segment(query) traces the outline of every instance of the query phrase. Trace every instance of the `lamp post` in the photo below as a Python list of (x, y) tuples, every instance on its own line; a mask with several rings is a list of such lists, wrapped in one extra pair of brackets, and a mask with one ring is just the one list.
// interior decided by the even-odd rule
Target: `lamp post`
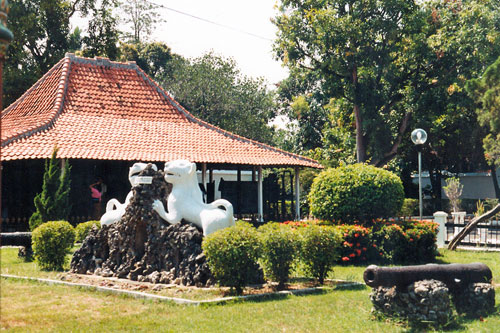
[(418, 177), (419, 181), (419, 212), (420, 220), (422, 220), (423, 210), (422, 190), (421, 173), (421, 151), (420, 146), (422, 145), (426, 142), (427, 138), (427, 133), (422, 129), (416, 129), (412, 131), (411, 135), (411, 139), (414, 144), (417, 145), (418, 149), (418, 169), (419, 173)]
[[(9, 9), (9, 5), (7, 0), (0, 0), (0, 113), (3, 109), (3, 79), (2, 81), (3, 73), (3, 66), (5, 59), (8, 47), (10, 43), (13, 39), (13, 35), (11, 31), (7, 27), (7, 20)], [(1, 228), (2, 219), (1, 214), (1, 187), (2, 169), (1, 158), (0, 160), (0, 230)], [(1, 126), (1, 119), (0, 124)]]

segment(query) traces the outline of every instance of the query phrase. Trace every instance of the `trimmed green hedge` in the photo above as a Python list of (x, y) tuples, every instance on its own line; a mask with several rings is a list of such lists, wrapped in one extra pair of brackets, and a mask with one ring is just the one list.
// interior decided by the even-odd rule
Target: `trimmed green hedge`
[(75, 229), (75, 241), (78, 242), (83, 242), (83, 241), (87, 236), (90, 231), (94, 226), (99, 229), (101, 226), (100, 221), (94, 221), (96, 220), (92, 221), (89, 221), (78, 224)]
[(299, 229), (301, 239), (300, 258), (305, 267), (307, 272), (313, 277), (317, 279), (321, 285), (322, 284), (335, 263), (337, 262), (340, 257), (340, 247), (342, 242), (342, 238), (339, 231), (333, 227), (327, 226), (317, 226), (314, 225)]
[(32, 235), (32, 245), (35, 261), (39, 264), (42, 269), (49, 270), (62, 270), (66, 260), (66, 255), (69, 254), (74, 243), (75, 235), (75, 229), (66, 221), (50, 221), (42, 224), (33, 230)]
[(312, 214), (319, 219), (341, 221), (345, 223), (359, 224), (358, 221), (364, 224), (371, 224), (372, 220), (376, 218), (392, 216), (400, 211), (404, 198), (404, 192), (401, 180), (394, 174), (386, 170), (365, 164), (355, 164), (326, 170), (320, 173), (315, 179), (308, 197), (310, 201)]
[(253, 281), (257, 271), (259, 271), (259, 267), (257, 262), (261, 254), (261, 248), (257, 231), (254, 227), (249, 224), (238, 221), (236, 226), (219, 230), (211, 234), (204, 238), (202, 245), (203, 250), (207, 258), (209, 267), (215, 279), (222, 285), (228, 286), (235, 290), (236, 294), (241, 294), (244, 286)]
[(294, 259), (296, 259), (299, 248), (300, 248), (299, 239), (296, 233), (291, 229), (284, 225), (280, 225), (279, 223), (268, 223), (258, 229), (260, 236), (260, 240), (262, 252), (261, 261), (266, 278), (279, 283), (278, 289), (282, 289), (289, 278)]

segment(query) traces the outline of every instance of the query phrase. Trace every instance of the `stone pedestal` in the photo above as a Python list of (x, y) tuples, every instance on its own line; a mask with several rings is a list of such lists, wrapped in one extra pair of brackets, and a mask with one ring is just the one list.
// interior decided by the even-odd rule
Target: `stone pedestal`
[(373, 288), (370, 297), (374, 308), (374, 312), (379, 312), (389, 317), (402, 318), (410, 322), (429, 323), (440, 325), (444, 325), (450, 322), (454, 316), (452, 303), (458, 313), (477, 318), (493, 312), (495, 308), (495, 291), (492, 285), (488, 283), (472, 283), (466, 286), (462, 289), (458, 289), (452, 292), (443, 282), (436, 280), (424, 280), (415, 282), (400, 291), (395, 287), (381, 287)]
[(394, 317), (406, 319), (411, 322), (431, 322), (439, 325), (443, 325), (447, 323), (452, 319), (453, 315), (450, 299), (450, 294), (448, 289), (444, 283), (436, 280), (423, 280), (411, 284), (403, 290), (397, 290), (396, 287), (389, 288), (383, 287), (374, 288), (370, 296), (375, 311), (390, 317)]
[(495, 289), (490, 283), (471, 283), (463, 291), (454, 297), (454, 302), (457, 312), (466, 314), (467, 316), (474, 317), (485, 316), (494, 311), (495, 307)]

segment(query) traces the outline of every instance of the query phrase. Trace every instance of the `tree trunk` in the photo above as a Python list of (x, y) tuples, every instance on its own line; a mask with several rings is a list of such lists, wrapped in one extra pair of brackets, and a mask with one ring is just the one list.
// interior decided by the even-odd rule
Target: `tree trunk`
[(366, 149), (364, 141), (361, 111), (358, 101), (357, 93), (358, 85), (357, 67), (355, 64), (352, 70), (352, 81), (354, 88), (355, 93), (353, 111), (354, 111), (356, 132), (356, 148), (357, 162), (362, 163), (366, 161)]
[(366, 161), (366, 149), (364, 144), (364, 140), (362, 130), (362, 122), (359, 105), (355, 104), (354, 107), (354, 111), (356, 127), (356, 149), (357, 161), (358, 163), (362, 163)]
[(449, 251), (450, 250), (455, 250), (458, 245), (460, 241), (464, 239), (466, 235), (468, 235), (475, 226), (479, 223), (495, 215), (499, 212), (500, 212), (500, 204), (499, 204), (491, 210), (478, 217), (476, 217), (463, 228), (450, 242), (448, 246)]
[(491, 170), (491, 175), (495, 192), (496, 198), (499, 199), (500, 199), (500, 189), (497, 176), (496, 170), (496, 166), (493, 166)]

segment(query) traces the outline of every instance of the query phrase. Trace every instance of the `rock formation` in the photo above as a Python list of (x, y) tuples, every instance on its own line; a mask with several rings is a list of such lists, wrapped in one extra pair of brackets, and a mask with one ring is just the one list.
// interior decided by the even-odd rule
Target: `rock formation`
[(187, 285), (205, 286), (212, 284), (213, 280), (201, 248), (203, 233), (193, 225), (184, 221), (175, 225), (170, 225), (159, 217), (152, 209), (152, 204), (156, 199), (165, 200), (171, 190), (171, 186), (165, 182), (163, 171), (156, 171), (149, 166), (138, 175), (142, 177), (152, 177), (152, 184), (140, 184), (133, 187), (133, 195), (123, 217), (116, 223), (92, 230), (84, 241), (80, 249), (75, 252), (71, 262), (71, 272), (85, 274), (95, 274), (103, 276), (114, 276), (133, 280), (157, 283), (173, 283)]

